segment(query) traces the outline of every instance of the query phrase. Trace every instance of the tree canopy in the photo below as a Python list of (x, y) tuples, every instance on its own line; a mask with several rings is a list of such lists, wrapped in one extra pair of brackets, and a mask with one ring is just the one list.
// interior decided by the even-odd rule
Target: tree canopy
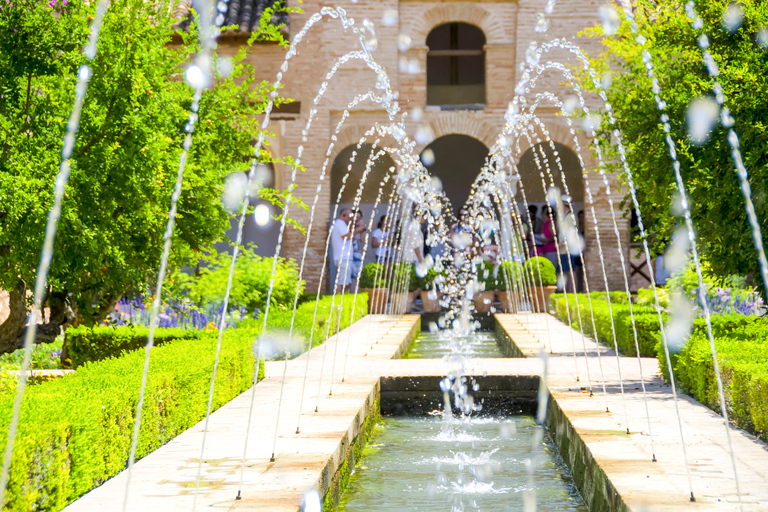
[[(699, 249), (710, 263), (713, 271), (720, 274), (748, 274), (759, 280), (759, 263), (754, 246), (736, 171), (730, 155), (726, 128), (716, 125), (707, 144), (699, 146), (694, 144), (689, 134), (687, 115), (690, 103), (701, 96), (714, 97), (713, 83), (707, 71), (698, 42), (701, 34), (708, 34), (711, 53), (718, 66), (727, 106), (736, 121), (734, 128), (740, 138), (744, 162), (748, 171), (758, 218), (764, 228), (768, 219), (768, 144), (768, 129), (765, 116), (768, 104), (768, 8), (760, 0), (743, 0), (731, 8), (740, 9), (744, 17), (737, 29), (723, 22), (724, 13), (731, 4), (726, 0), (696, 2), (696, 10), (705, 23), (702, 29), (694, 29), (681, 0), (637, 0), (634, 11), (641, 35), (649, 41), (644, 47), (636, 43), (626, 19), (614, 36), (605, 37), (600, 26), (587, 32), (594, 37), (602, 37), (607, 50), (592, 58), (592, 65), (601, 73), (612, 72), (612, 83), (608, 95), (616, 120), (616, 126), (610, 125), (605, 114), (597, 139), (622, 183), (627, 185), (612, 132), (615, 127), (621, 130), (651, 248), (655, 254), (662, 254), (680, 220), (671, 206), (677, 193), (673, 168), (652, 87), (642, 56), (643, 47), (650, 52), (669, 121), (690, 203)], [(584, 80), (584, 85), (594, 90), (590, 80)]]
[[(181, 34), (183, 45), (169, 45), (174, 32), (172, 13), (160, 4), (138, 0), (112, 0), (105, 15), (71, 164), (48, 283), (51, 323), (40, 328), (40, 340), (51, 339), (71, 322), (90, 324), (98, 322), (127, 290), (144, 285), (156, 274), (193, 92), (181, 75), (198, 48), (194, 30)], [(11, 291), (12, 316), (0, 326), (0, 353), (19, 348), (27, 311), (27, 292), (34, 282), (48, 213), (53, 199), (53, 185), (60, 163), (62, 140), (73, 104), (78, 68), (87, 61), (81, 50), (87, 40), (96, 2), (19, 0), (0, 8), (0, 288)], [(173, 257), (178, 263), (194, 251), (211, 249), (229, 227), (229, 214), (220, 203), (224, 176), (248, 170), (262, 112), (272, 90), (269, 84), (256, 82), (252, 66), (242, 63), (248, 47), (244, 46), (227, 75), (222, 71), (203, 94), (179, 203), (173, 242)], [(279, 37), (274, 27), (266, 27), (266, 15), (262, 24), (263, 36), (273, 39)]]

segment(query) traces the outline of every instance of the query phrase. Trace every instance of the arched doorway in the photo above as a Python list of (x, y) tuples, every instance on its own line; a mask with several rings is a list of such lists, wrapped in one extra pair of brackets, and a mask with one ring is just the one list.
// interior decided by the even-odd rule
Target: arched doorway
[[(450, 201), (454, 210), (464, 204), (468, 198), (472, 185), (486, 161), (488, 154), (488, 149), (481, 141), (466, 135), (452, 134), (438, 138), (426, 147), (422, 153), (422, 160), (425, 164), (432, 163), (426, 167), (432, 175), (437, 177), (442, 181), (443, 190)], [(425, 157), (426, 153), (430, 157)]]
[[(337, 214), (344, 208), (351, 208), (355, 206), (355, 197), (360, 194), (359, 202), (357, 206), (363, 215), (363, 220), (367, 228), (373, 217), (371, 233), (376, 229), (379, 218), (387, 213), (393, 180), (397, 165), (390, 155), (381, 149), (370, 144), (363, 144), (358, 150), (356, 144), (344, 148), (334, 159), (331, 169), (330, 204), (330, 215), (334, 214), (336, 202), (340, 202)], [(375, 255), (369, 239), (365, 241), (367, 248), (363, 264), (375, 262)], [(370, 168), (362, 188), (360, 187), (362, 179), (370, 160)], [(333, 265), (331, 265), (331, 283), (335, 278)], [(377, 206), (376, 197), (380, 198)], [(356, 151), (353, 163), (352, 158)], [(328, 221), (333, 222), (335, 217)]]
[(427, 56), (427, 105), (437, 105), (451, 109), (483, 109), (486, 102), (485, 81), (485, 36), (481, 28), (465, 23), (448, 23), (434, 28), (427, 37), (427, 45), (429, 49)]
[[(552, 180), (564, 195), (563, 176), (568, 187), (574, 207), (574, 212), (582, 211), (584, 202), (584, 185), (581, 165), (577, 155), (567, 146), (556, 142), (554, 151), (548, 142), (533, 146), (526, 151), (519, 160), (517, 166), (521, 180), (517, 190), (524, 189), (526, 198), (529, 204), (534, 204), (540, 207), (546, 203), (546, 193), (540, 173), (544, 171), (546, 190), (550, 187)], [(547, 174), (547, 164), (553, 179), (551, 179)], [(522, 200), (522, 194), (518, 193), (518, 199)], [(537, 165), (535, 156), (539, 158)], [(560, 160), (559, 166), (557, 162), (558, 156)]]

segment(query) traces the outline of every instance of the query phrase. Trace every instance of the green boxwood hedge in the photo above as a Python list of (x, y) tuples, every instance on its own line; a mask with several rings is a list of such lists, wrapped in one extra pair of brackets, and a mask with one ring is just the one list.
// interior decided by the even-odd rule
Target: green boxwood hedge
[[(122, 327), (102, 326), (92, 328), (82, 327), (69, 329), (66, 333), (68, 350), (72, 368), (76, 368), (89, 361), (97, 361), (118, 356), (124, 352), (144, 348), (148, 340), (149, 328), (141, 326)], [(157, 329), (155, 331), (154, 342), (155, 346), (159, 346), (169, 342), (184, 339), (197, 339), (202, 331), (178, 329)]]
[[(22, 406), (4, 507), (7, 511), (58, 510), (124, 469), (127, 463), (144, 361), (144, 350), (125, 353), (122, 357), (84, 363), (73, 375), (27, 388)], [(217, 340), (217, 333), (208, 333), (200, 338), (183, 340), (153, 348), (137, 453), (137, 459), (147, 455), (202, 419), (205, 414)], [(225, 331), (213, 403), (214, 410), (247, 389), (253, 380), (254, 362), (252, 344), (257, 332), (249, 329)], [(0, 395), (0, 446), (4, 450), (13, 407), (14, 393)]]
[[(741, 316), (741, 321), (712, 322), (729, 418), (739, 426), (768, 442), (768, 352), (765, 340), (768, 336), (768, 323), (756, 317)], [(714, 365), (709, 341), (705, 328), (697, 327), (680, 354), (671, 354), (674, 372), (679, 388), (719, 413), (720, 403), (714, 370)], [(659, 347), (659, 362), (666, 379), (668, 374), (663, 350)]]
[[(27, 388), (23, 402), (3, 511), (58, 510), (126, 468), (129, 453), (145, 353), (143, 349), (131, 350), (146, 343), (146, 329), (127, 327), (106, 327), (77, 333), (78, 368), (73, 375)], [(162, 341), (153, 349), (146, 391), (137, 455), (140, 459), (203, 419), (206, 410), (218, 333), (157, 329), (155, 338)], [(254, 344), (260, 333), (260, 321), (224, 332), (212, 410), (217, 409), (247, 389), (253, 380), (255, 367)], [(363, 316), (367, 310), (367, 295), (360, 294), (352, 314), (352, 295), (346, 295), (341, 313), (341, 330)], [(5, 449), (15, 393), (0, 393), (0, 451)], [(295, 331), (308, 339), (313, 322), (315, 301), (302, 303), (297, 310)], [(332, 297), (321, 297), (315, 322), (315, 342), (325, 339)], [(290, 315), (283, 310), (270, 314), (269, 329), (290, 325)], [(331, 335), (337, 331), (339, 310), (334, 307)], [(263, 376), (263, 360), (259, 369), (259, 381)], [(103, 350), (94, 345), (104, 342)], [(89, 361), (89, 357), (104, 360)]]
[[(600, 295), (592, 295), (592, 309), (590, 310), (588, 299), (585, 294), (578, 294), (578, 298), (582, 324), (586, 335), (596, 339), (610, 348), (614, 346), (610, 312), (612, 309), (616, 336), (616, 340), (620, 353), (629, 356), (636, 356), (637, 354), (629, 307), (624, 294), (624, 302), (613, 302), (613, 295), (610, 311), (607, 300), (601, 300)], [(633, 311), (637, 333), (640, 355), (644, 357), (656, 357), (656, 344), (660, 340), (658, 316), (654, 309), (633, 304)], [(550, 299), (553, 308), (558, 319), (566, 323), (568, 322), (565, 298), (563, 294), (553, 294)], [(572, 325), (575, 329), (579, 329), (579, 319), (573, 294), (569, 294), (568, 299)], [(594, 314), (597, 331), (596, 336), (593, 331), (592, 320), (590, 311)]]

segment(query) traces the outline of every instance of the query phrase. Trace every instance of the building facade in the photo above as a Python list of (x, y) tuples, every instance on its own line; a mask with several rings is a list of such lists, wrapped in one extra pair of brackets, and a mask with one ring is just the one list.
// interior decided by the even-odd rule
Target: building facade
[[(289, 37), (293, 38), (322, 7), (342, 7), (359, 28), (366, 19), (374, 23), (377, 42), (372, 54), (378, 64), (384, 67), (403, 111), (410, 114), (406, 124), (409, 137), (421, 128), (429, 134), (416, 148), (419, 153), (429, 146), (435, 163), (428, 168), (442, 179), (447, 195), (459, 203), (479, 171), (484, 155), (497, 139), (505, 124), (505, 115), (526, 62), (529, 46), (564, 38), (588, 52), (600, 51), (600, 41), (578, 36), (581, 31), (598, 23), (601, 2), (594, 0), (557, 2), (552, 13), (546, 15), (547, 32), (536, 31), (547, 0), (424, 1), (416, 0), (341, 0), (337, 2), (307, 0), (297, 5), (304, 12), (290, 14)], [(326, 16), (307, 32), (283, 74), (281, 95), (296, 100), (275, 112), (269, 128), (275, 135), (268, 148), (275, 156), (300, 156), (305, 170), (292, 179), (292, 169), (276, 165), (276, 186), (295, 186), (294, 194), (311, 206), (317, 197), (303, 274), (309, 290), (328, 289), (328, 261), (324, 258), (328, 229), (337, 203), (350, 204), (370, 146), (363, 146), (341, 197), (338, 193), (355, 147), (375, 123), (389, 123), (388, 115), (379, 104), (366, 99), (350, 107), (357, 97), (375, 89), (377, 76), (364, 61), (352, 57), (328, 80), (326, 74), (343, 55), (360, 50), (359, 37), (337, 20)], [(623, 275), (607, 192), (584, 133), (573, 134), (557, 104), (543, 95), (535, 112), (560, 150), (565, 178), (578, 211), (586, 206), (586, 263), (591, 289), (604, 289), (600, 259), (586, 187), (592, 195), (610, 289), (623, 289)], [(532, 163), (532, 147), (547, 139), (543, 129), (537, 129), (512, 144), (519, 147), (520, 173), (528, 202), (542, 204), (545, 198), (538, 169)], [(274, 82), (285, 60), (285, 50), (273, 44), (257, 44), (248, 58), (262, 80)], [(552, 69), (544, 71), (526, 96), (528, 106), (537, 101), (537, 93), (551, 93), (563, 101), (574, 94), (562, 70)], [(307, 237), (290, 227), (283, 238), (282, 255), (301, 261)], [(575, 54), (559, 47), (543, 55), (540, 62), (552, 61), (575, 67), (581, 64)], [(251, 19), (267, 2), (260, 0), (243, 0), (233, 18), (230, 0), (227, 24), (249, 9)], [(366, 187), (360, 199), (366, 215), (380, 215), (384, 209), (373, 210), (377, 188)], [(219, 53), (236, 53), (244, 39), (225, 35), (219, 41)], [(397, 163), (382, 157), (375, 166), (373, 184)], [(624, 250), (628, 254), (628, 228), (622, 212), (616, 212)], [(275, 236), (275, 226), (252, 232), (256, 242)], [(291, 212), (307, 228), (310, 224), (310, 211)], [(620, 203), (612, 175), (608, 177), (615, 204)], [(597, 97), (585, 97), (591, 109), (601, 106)], [(376, 135), (365, 137), (366, 144), (374, 143)], [(319, 102), (314, 102), (321, 89), (326, 89)], [(248, 23), (241, 23), (244, 32), (248, 32)]]

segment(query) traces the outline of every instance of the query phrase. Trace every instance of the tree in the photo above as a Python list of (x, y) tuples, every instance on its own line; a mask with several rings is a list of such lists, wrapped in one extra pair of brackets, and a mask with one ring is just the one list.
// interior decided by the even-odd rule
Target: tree
[[(704, 24), (703, 30), (694, 30), (682, 0), (638, 0), (634, 5), (640, 34), (647, 38), (661, 92), (660, 96), (668, 105), (666, 109), (690, 203), (699, 249), (710, 263), (713, 271), (720, 274), (749, 274), (759, 279), (759, 266), (734, 165), (731, 159), (726, 128), (716, 126), (707, 145), (696, 146), (689, 137), (686, 119), (690, 103), (701, 95), (714, 97), (712, 84), (697, 41), (704, 32), (709, 35), (710, 50), (718, 66), (727, 106), (736, 120), (735, 129), (740, 138), (744, 162), (749, 173), (757, 215), (762, 226), (767, 227), (768, 133), (764, 112), (768, 110), (768, 33), (768, 8), (759, 0), (744, 0), (738, 4), (745, 16), (739, 28), (731, 33), (723, 24), (723, 14), (730, 4), (725, 0), (695, 3)], [(653, 254), (661, 254), (681, 220), (671, 207), (677, 192), (673, 169), (651, 83), (642, 59), (642, 51), (625, 20), (615, 36), (602, 38), (607, 50), (591, 60), (599, 72), (612, 71), (612, 85), (608, 94), (627, 152), (627, 159), (634, 176), (641, 211)], [(597, 139), (611, 161), (610, 166), (626, 183), (606, 113)], [(594, 37), (604, 37), (600, 27), (587, 31)], [(594, 89), (585, 72), (584, 87)]]
[[(49, 322), (39, 328), (37, 342), (50, 341), (71, 323), (91, 325), (100, 321), (127, 290), (144, 287), (156, 273), (193, 92), (181, 75), (197, 49), (195, 30), (182, 34), (184, 45), (168, 45), (174, 32), (172, 14), (158, 4), (141, 0), (112, 0), (105, 15), (78, 133), (48, 283)], [(0, 327), (0, 354), (21, 347), (29, 300), (28, 291), (34, 282), (67, 120), (72, 108), (77, 70), (86, 62), (81, 50), (87, 39), (96, 2), (20, 0), (0, 7), (0, 287), (11, 291), (11, 316)], [(252, 67), (242, 64), (247, 47), (243, 47), (228, 77), (217, 75), (215, 84), (203, 94), (177, 215), (173, 243), (173, 260), (181, 262), (193, 251), (211, 249), (229, 227), (229, 215), (220, 202), (224, 176), (249, 168), (261, 114), (272, 90), (268, 83), (256, 83)], [(273, 39), (279, 36), (274, 27), (267, 27), (268, 12), (262, 19), (263, 36)]]

